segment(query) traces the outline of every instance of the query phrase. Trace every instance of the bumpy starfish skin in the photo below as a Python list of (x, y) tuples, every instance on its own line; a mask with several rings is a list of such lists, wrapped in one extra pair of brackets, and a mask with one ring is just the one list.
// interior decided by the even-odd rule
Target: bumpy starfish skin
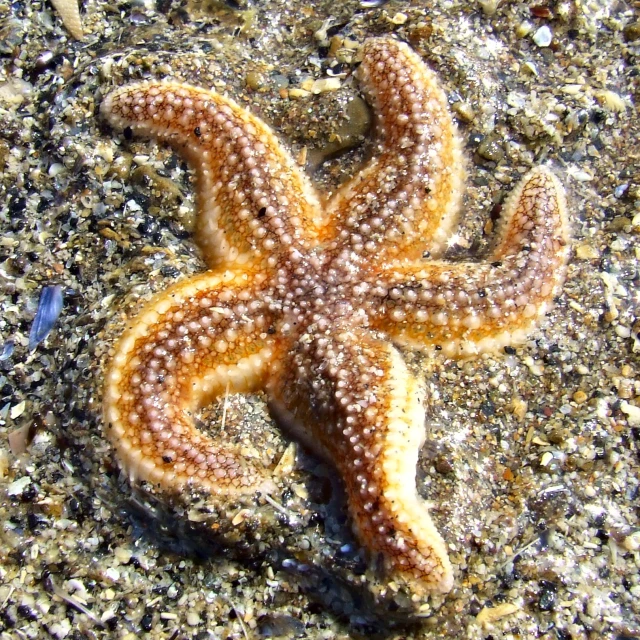
[(78, 0), (52, 0), (52, 4), (56, 9), (64, 25), (71, 34), (76, 40), (82, 40), (84, 35), (82, 23), (79, 9)]
[(392, 578), (419, 594), (448, 591), (454, 582), (446, 548), (415, 488), (415, 466), (424, 434), (424, 386), (410, 374), (394, 342), (422, 348), (438, 346), (452, 356), (482, 352), (522, 339), (544, 312), (561, 285), (568, 247), (563, 188), (547, 169), (536, 168), (523, 179), (507, 203), (495, 247), (484, 262), (454, 262), (422, 258), (440, 252), (452, 226), (461, 197), (463, 177), (461, 146), (436, 77), (408, 46), (388, 37), (366, 41), (358, 78), (378, 114), (379, 143), (369, 164), (322, 208), (310, 184), (265, 124), (225, 97), (209, 91), (171, 82), (150, 82), (117, 89), (103, 102), (102, 113), (114, 126), (171, 143), (191, 161), (197, 172), (200, 211), (197, 235), (210, 271), (180, 282), (154, 298), (131, 323), (116, 348), (104, 390), (104, 418), (121, 463), (132, 478), (147, 480), (173, 492), (191, 486), (222, 495), (272, 489), (269, 478), (229, 442), (217, 442), (197, 429), (192, 414), (228, 388), (236, 393), (265, 389), (277, 414), (335, 463), (346, 485), (351, 517), (360, 540), (375, 555), (380, 553)]

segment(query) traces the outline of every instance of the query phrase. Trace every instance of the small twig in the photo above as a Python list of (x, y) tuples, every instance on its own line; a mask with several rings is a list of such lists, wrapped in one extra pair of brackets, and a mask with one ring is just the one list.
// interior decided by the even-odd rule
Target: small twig
[(71, 595), (67, 593), (59, 587), (52, 581), (52, 589), (54, 594), (75, 608), (89, 617), (93, 622), (99, 626), (104, 627), (104, 623), (91, 611)]
[(8, 594), (0, 606), (0, 608), (4, 608), (6, 604), (14, 592), (15, 591), (15, 587), (12, 585), (11, 584)]
[(283, 514), (290, 518), (295, 516), (296, 514), (289, 510), (272, 498), (268, 494), (264, 493), (262, 497), (277, 510)]
[(224, 431), (226, 423), (227, 410), (228, 406), (229, 388), (229, 381), (227, 381), (224, 400), (223, 409), (222, 419), (221, 430)]
[(242, 617), (230, 598), (227, 597), (226, 599), (233, 610), (241, 626), (245, 640), (249, 640), (249, 636), (245, 625)]

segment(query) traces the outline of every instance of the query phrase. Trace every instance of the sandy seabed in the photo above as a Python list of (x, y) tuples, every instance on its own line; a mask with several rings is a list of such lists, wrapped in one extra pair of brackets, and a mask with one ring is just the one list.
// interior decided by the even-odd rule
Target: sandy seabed
[[(640, 30), (638, 3), (609, 1), (521, 2), (291, 2), (139, 1), (108, 3), (90, 0), (80, 8), (86, 36), (73, 41), (48, 2), (0, 2), (0, 638), (432, 638), (580, 640), (640, 638), (640, 535), (638, 507), (640, 416), (639, 310), (640, 152), (638, 117)], [(500, 204), (525, 169), (543, 162), (554, 168), (567, 190), (573, 242), (566, 284), (551, 313), (524, 345), (464, 362), (405, 353), (414, 371), (426, 377), (430, 392), (427, 441), (421, 453), (416, 481), (449, 548), (457, 580), (450, 595), (417, 604), (385, 582), (354, 540), (332, 470), (295, 445), (272, 423), (261, 396), (229, 398), (227, 436), (250, 442), (250, 453), (277, 467), (282, 489), (273, 504), (261, 498), (214, 507), (201, 496), (166, 497), (123, 479), (101, 426), (101, 383), (108, 352), (126, 320), (154, 292), (204, 267), (190, 235), (196, 202), (191, 172), (170, 148), (116, 135), (97, 117), (100, 101), (112, 87), (143, 78), (176, 78), (227, 93), (272, 125), (326, 193), (358, 169), (372, 137), (365, 107), (353, 77), (358, 45), (371, 35), (394, 33), (409, 42), (441, 76), (466, 147), (469, 183), (452, 257), (482, 255)], [(28, 339), (43, 289), (58, 285), (63, 296), (63, 311), (46, 339), (31, 350)], [(222, 408), (216, 406), (201, 416), (203, 424), (218, 425)]]

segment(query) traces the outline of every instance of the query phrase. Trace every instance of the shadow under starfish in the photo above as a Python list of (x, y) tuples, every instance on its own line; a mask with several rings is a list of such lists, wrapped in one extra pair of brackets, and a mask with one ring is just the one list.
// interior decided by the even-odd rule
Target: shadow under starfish
[(424, 436), (425, 384), (410, 373), (396, 345), (441, 351), (451, 357), (466, 357), (522, 341), (548, 309), (563, 280), (569, 247), (564, 192), (557, 178), (545, 167), (532, 169), (507, 200), (494, 248), (482, 262), (449, 262), (440, 258), (460, 207), (464, 175), (461, 145), (436, 76), (408, 46), (392, 38), (372, 38), (365, 43), (358, 77), (377, 114), (378, 141), (371, 161), (324, 204), (268, 126), (232, 101), (214, 92), (172, 82), (149, 82), (117, 89), (103, 101), (101, 113), (114, 126), (130, 134), (154, 136), (173, 145), (196, 167), (200, 208), (196, 236), (210, 271), (181, 281), (155, 297), (129, 324), (116, 349), (104, 386), (104, 420), (120, 462), (132, 479), (147, 481), (169, 493), (194, 490), (229, 497), (276, 491), (273, 481), (233, 443), (216, 441), (196, 428), (194, 413), (223, 393), (265, 390), (272, 405), (301, 438), (333, 462), (345, 483), (351, 519), (357, 536), (373, 557), (381, 557), (394, 588), (405, 588), (417, 600), (430, 593), (447, 593), (454, 581), (446, 547), (415, 487), (415, 468)]
[[(372, 573), (357, 545), (350, 540), (346, 530), (340, 546), (334, 555), (319, 557), (310, 550), (304, 551), (302, 542), (308, 539), (309, 531), (315, 527), (322, 532), (326, 523), (344, 512), (344, 497), (340, 486), (328, 504), (315, 504), (315, 514), (321, 514), (319, 521), (314, 517), (292, 521), (281, 514), (274, 518), (270, 504), (254, 504), (251, 518), (215, 534), (211, 525), (225, 520), (224, 516), (212, 510), (198, 522), (186, 517), (182, 502), (159, 497), (135, 487), (130, 496), (117, 506), (118, 513), (132, 524), (132, 536), (137, 544), (156, 546), (164, 554), (190, 559), (196, 566), (202, 565), (216, 576), (218, 561), (223, 564), (232, 560), (256, 575), (266, 574), (267, 568), (288, 583), (291, 596), (299, 591), (307, 596), (312, 606), (326, 612), (353, 637), (384, 639), (400, 632), (406, 633), (424, 623), (424, 615), (417, 615), (408, 594), (389, 594), (384, 601), (372, 594), (366, 582), (358, 580), (361, 575)], [(311, 484), (322, 482), (322, 474), (310, 467), (307, 471)], [(276, 608), (272, 619), (264, 621), (265, 625), (276, 623), (281, 615)], [(238, 509), (247, 502), (235, 505)]]

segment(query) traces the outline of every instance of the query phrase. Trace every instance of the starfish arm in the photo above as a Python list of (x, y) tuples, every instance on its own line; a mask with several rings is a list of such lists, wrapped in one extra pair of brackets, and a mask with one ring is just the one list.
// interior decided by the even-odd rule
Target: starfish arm
[(76, 40), (82, 40), (84, 33), (78, 4), (78, 0), (52, 0), (53, 5), (57, 11), (64, 25), (71, 34)]
[(569, 252), (569, 237), (564, 190), (557, 178), (546, 168), (538, 167), (525, 176), (507, 200), (495, 247), (487, 259), (479, 263), (449, 263), (438, 261), (405, 263), (399, 261), (383, 272), (370, 275), (371, 292), (367, 302), (373, 327), (387, 332), (394, 340), (420, 348), (429, 345), (439, 345), (448, 356), (467, 355), (496, 349), (508, 344), (522, 342), (538, 320), (548, 309), (564, 278), (564, 268)]
[(173, 82), (148, 82), (123, 87), (110, 93), (102, 103), (101, 113), (113, 126), (126, 132), (153, 137), (170, 143), (192, 163), (197, 171), (199, 203), (196, 237), (209, 266), (260, 260), (265, 267), (276, 265), (278, 258), (295, 260), (307, 251), (318, 232), (320, 221), (318, 200), (310, 183), (267, 125), (230, 99), (211, 91)]
[(324, 336), (303, 335), (291, 355), (294, 365), (270, 384), (270, 394), (279, 415), (298, 427), (304, 440), (313, 442), (314, 448), (335, 464), (345, 484), (350, 512), (357, 536), (374, 558), (380, 555), (391, 578), (420, 595), (432, 592), (448, 592), (452, 585), (452, 571), (446, 547), (416, 489), (415, 476), (418, 454), (425, 437), (423, 398), (426, 390), (409, 372), (399, 352), (388, 342), (365, 330), (336, 327)]
[(227, 389), (232, 392), (248, 392), (264, 386), (267, 371), (276, 354), (275, 341), (267, 335), (270, 320), (261, 296), (263, 292), (259, 274), (231, 270), (223, 272), (209, 273), (184, 280), (155, 296), (130, 324), (117, 345), (105, 380), (104, 397), (104, 421), (120, 462), (132, 479), (146, 480), (175, 492), (188, 484), (215, 493), (248, 493), (269, 485), (250, 461), (242, 457), (240, 449), (227, 442), (219, 444), (195, 427), (193, 413)]
[(361, 172), (339, 190), (328, 206), (335, 237), (348, 233), (353, 249), (380, 262), (395, 257), (417, 259), (427, 250), (434, 254), (441, 250), (455, 221), (463, 190), (464, 166), (460, 140), (448, 110), (446, 96), (436, 76), (408, 46), (391, 37), (368, 39), (365, 44), (359, 74), (363, 90), (372, 103), (378, 116), (377, 127), (380, 141), (374, 150), (374, 156)]

